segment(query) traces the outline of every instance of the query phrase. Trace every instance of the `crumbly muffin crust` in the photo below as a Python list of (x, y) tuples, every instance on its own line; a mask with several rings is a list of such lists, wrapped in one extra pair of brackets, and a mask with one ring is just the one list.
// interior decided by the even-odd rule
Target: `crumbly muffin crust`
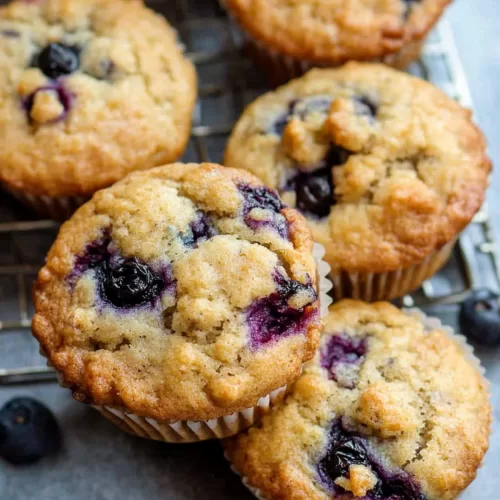
[(87, 195), (118, 180), (131, 171), (148, 168), (176, 160), (183, 152), (189, 136), (192, 111), (196, 97), (196, 75), (193, 65), (183, 56), (174, 31), (164, 19), (138, 2), (118, 0), (39, 0), (32, 2), (18, 0), (0, 9), (0, 98), (2, 109), (0, 120), (0, 182), (34, 195), (63, 196)]
[(174, 164), (131, 175), (110, 188), (100, 191), (64, 224), (35, 285), (33, 331), (50, 362), (63, 377), (63, 384), (71, 388), (76, 399), (96, 405), (109, 405), (159, 420), (208, 420), (254, 406), (259, 398), (298, 378), (302, 363), (312, 358), (319, 339), (319, 305), (311, 235), (304, 218), (297, 211), (283, 206), (276, 195), (250, 174), (210, 164)]
[(315, 500), (361, 498), (368, 500), (390, 498), (403, 498), (411, 500), (452, 500), (473, 480), (487, 449), (491, 417), (487, 383), (464, 351), (463, 346), (444, 331), (426, 328), (420, 319), (404, 313), (387, 303), (368, 304), (346, 300), (331, 307), (319, 349), (314, 359), (305, 366), (304, 371), (284, 403), (247, 432), (228, 441), (226, 447), (228, 455), (237, 470), (248, 479), (250, 485), (261, 490), (263, 498), (286, 500), (310, 499)]
[(230, 11), (245, 30), (249, 32), (253, 38), (280, 53), (294, 58), (311, 61), (322, 64), (338, 64), (351, 60), (370, 60), (401, 50), (406, 44), (420, 40), (428, 33), (451, 0), (329, 0), (325, 1), (309, 0), (290, 1), (286, 0), (223, 0)]
[(235, 127), (225, 152), (225, 165), (250, 170), (272, 188), (278, 189), (286, 202), (301, 209), (311, 225), (314, 238), (326, 247), (326, 258), (333, 271), (344, 270), (351, 272), (387, 272), (416, 264), (454, 238), (469, 222), (482, 203), (491, 165), (486, 155), (484, 137), (471, 120), (471, 113), (427, 82), (381, 65), (350, 63), (339, 69), (312, 70), (305, 76), (259, 98), (247, 108)]

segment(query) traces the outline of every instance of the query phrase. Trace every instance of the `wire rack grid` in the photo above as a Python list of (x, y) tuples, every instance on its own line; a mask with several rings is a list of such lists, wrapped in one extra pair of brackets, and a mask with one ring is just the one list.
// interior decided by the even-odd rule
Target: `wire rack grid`
[[(153, 8), (165, 15), (177, 28), (189, 58), (196, 64), (200, 80), (199, 99), (196, 107), (190, 143), (184, 159), (190, 161), (221, 161), (224, 144), (237, 118), (245, 106), (258, 95), (268, 90), (255, 70), (242, 54), (240, 37), (216, 2), (204, 2), (192, 0), (179, 0), (175, 3), (156, 0), (147, 3)], [(12, 200), (2, 199), (0, 205), (0, 280), (8, 280), (16, 292), (0, 294), (0, 333), (28, 334), (30, 328), (32, 309), (30, 294), (31, 283), (43, 261), (43, 255), (56, 234), (58, 224), (48, 220), (29, 220), (19, 207), (12, 208)], [(475, 269), (478, 256), (487, 256), (498, 286), (500, 282), (500, 264), (487, 208), (485, 205), (471, 223), (477, 230), (475, 243), (466, 232), (460, 237), (455, 257), (463, 285), (460, 289), (438, 294), (432, 280), (425, 283), (419, 293), (404, 297), (401, 301), (404, 306), (460, 303), (472, 289), (480, 286)], [(465, 106), (472, 108), (472, 101), (465, 74), (460, 61), (449, 24), (444, 19), (431, 35), (421, 58), (409, 71), (434, 83)], [(52, 370), (44, 366), (24, 366), (22, 367), (0, 368), (0, 385), (53, 381), (55, 377)], [(26, 252), (26, 238), (34, 243), (28, 245), (30, 251)]]

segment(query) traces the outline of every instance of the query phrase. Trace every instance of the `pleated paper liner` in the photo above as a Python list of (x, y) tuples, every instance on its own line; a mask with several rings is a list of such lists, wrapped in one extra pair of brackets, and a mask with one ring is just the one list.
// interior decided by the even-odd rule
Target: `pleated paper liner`
[[(438, 329), (443, 331), (449, 336), (458, 344), (465, 356), (478, 371), (484, 377), (485, 371), (479, 359), (474, 353), (473, 347), (469, 344), (464, 336), (455, 332), (451, 327), (442, 324), (441, 320), (435, 317), (428, 316), (421, 310), (417, 308), (402, 309), (407, 314), (418, 318), (426, 327), (430, 331)], [(273, 500), (265, 497), (260, 489), (252, 485), (247, 477), (242, 475), (232, 464), (227, 452), (225, 456), (229, 462), (232, 471), (240, 477), (245, 487), (259, 500)], [(481, 465), (478, 470), (483, 466)], [(485, 379), (486, 383), (489, 384)]]
[(89, 197), (74, 196), (56, 197), (52, 197), (44, 195), (34, 195), (3, 185), (3, 190), (9, 193), (20, 202), (31, 209), (40, 217), (53, 219), (59, 221), (64, 221), (70, 218), (76, 209), (87, 201)]
[[(136, 415), (125, 408), (93, 405), (102, 415), (127, 433), (149, 439), (175, 443), (185, 443), (196, 442), (211, 439), (221, 439), (235, 435), (251, 426), (283, 400), (288, 388), (287, 384), (260, 398), (254, 406), (231, 414), (208, 420), (190, 421), (159, 421), (154, 419)], [(326, 316), (332, 299), (327, 295), (333, 285), (326, 277), (330, 271), (330, 266), (322, 260), (325, 250), (323, 246), (315, 243), (313, 247), (313, 255), (316, 261), (317, 271), (318, 294), (320, 305), (320, 314), (322, 318)], [(64, 386), (61, 375), (58, 374), (59, 383)], [(41, 349), (41, 355), (47, 356)], [(291, 379), (290, 384), (296, 381)]]
[(332, 272), (329, 277), (333, 284), (332, 294), (336, 301), (346, 297), (370, 302), (377, 301), (388, 301), (402, 296), (419, 288), (424, 281), (430, 278), (449, 260), (455, 244), (456, 239), (444, 245), (441, 249), (435, 251), (421, 262), (410, 267), (384, 273), (352, 273), (344, 271)]

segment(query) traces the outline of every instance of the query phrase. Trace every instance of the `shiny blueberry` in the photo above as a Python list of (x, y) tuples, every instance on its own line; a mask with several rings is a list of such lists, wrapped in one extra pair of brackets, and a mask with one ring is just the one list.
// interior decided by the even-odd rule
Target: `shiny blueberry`
[(487, 289), (479, 289), (472, 292), (468, 298), (463, 303), (460, 310), (459, 320), (461, 332), (473, 341), (483, 345), (496, 346), (500, 345), (500, 296)]
[(160, 294), (164, 287), (163, 279), (159, 276), (146, 264), (137, 258), (133, 258), (125, 260), (120, 260), (118, 263), (106, 262), (102, 264), (101, 275), (101, 286), (103, 298), (119, 308), (124, 308), (131, 307), (153, 302)]
[(365, 437), (346, 430), (340, 422), (335, 422), (331, 428), (328, 445), (324, 455), (317, 464), (317, 469), (320, 480), (328, 489), (341, 495), (346, 492), (334, 481), (340, 477), (349, 477), (349, 470), (351, 465), (362, 465), (370, 469), (377, 479), (376, 485), (368, 493), (364, 500), (427, 500), (412, 477), (402, 469), (389, 470), (376, 455), (374, 450), (370, 448), (368, 441)]
[(335, 204), (332, 166), (333, 167), (344, 164), (348, 160), (350, 152), (340, 146), (332, 145), (317, 169), (311, 172), (301, 172), (293, 179), (292, 183), (295, 187), (297, 208), (307, 214), (319, 217), (324, 217), (328, 215), (330, 211), (330, 207)]
[(30, 464), (55, 453), (60, 449), (62, 440), (58, 424), (50, 410), (40, 403), (30, 398), (17, 398), (8, 402), (0, 411), (0, 457), (14, 464)]
[(79, 52), (76, 48), (57, 43), (52, 43), (48, 45), (39, 53), (34, 62), (34, 66), (40, 68), (45, 75), (52, 79), (56, 79), (62, 76), (70, 74), (78, 70), (79, 66)]
[(331, 205), (333, 204), (333, 190), (332, 171), (330, 167), (328, 167), (309, 173), (302, 173), (297, 176), (296, 181), (296, 200), (297, 208), (303, 212), (314, 215), (318, 217), (324, 217), (329, 214)]

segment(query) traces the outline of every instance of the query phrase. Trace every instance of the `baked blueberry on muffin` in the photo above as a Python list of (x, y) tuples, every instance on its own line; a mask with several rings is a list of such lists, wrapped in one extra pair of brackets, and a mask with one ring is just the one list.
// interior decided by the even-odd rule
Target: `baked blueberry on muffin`
[(319, 349), (314, 359), (305, 365), (303, 373), (281, 406), (276, 408), (252, 429), (226, 442), (227, 453), (235, 468), (261, 499), (301, 499), (320, 500), (361, 498), (367, 500), (453, 500), (474, 479), (488, 446), (491, 416), (487, 382), (483, 378), (477, 361), (460, 338), (445, 331), (438, 321), (404, 313), (387, 303), (368, 304), (346, 300), (331, 307)]
[(308, 219), (315, 240), (326, 247), (326, 260), (331, 265), (336, 299), (346, 296), (368, 300), (392, 299), (416, 288), (442, 266), (450, 255), (454, 241), (482, 204), (491, 166), (486, 154), (484, 137), (472, 122), (470, 113), (429, 83), (381, 65), (351, 63), (339, 69), (312, 70), (306, 76), (261, 97), (248, 107), (236, 125), (228, 144), (225, 156), (225, 165), (248, 170), (261, 178), (268, 187), (279, 190), (285, 202), (298, 208)]
[(329, 0), (325, 1), (297, 0), (293, 2), (285, 0), (221, 0), (244, 33), (250, 54), (259, 65), (263, 66), (274, 83), (281, 83), (298, 76), (314, 66), (337, 66), (351, 60), (382, 62), (402, 69), (418, 58), (425, 38), (451, 0)]
[(189, 165), (174, 164), (131, 175), (110, 188), (97, 192), (62, 228), (35, 285), (33, 331), (49, 361), (76, 399), (93, 405), (128, 430), (142, 436), (170, 441), (193, 441), (232, 434), (251, 423), (283, 396), (285, 386), (297, 378), (303, 363), (312, 357), (319, 339), (320, 326), (317, 272), (310, 233), (304, 218), (293, 209), (285, 207), (277, 195), (250, 174), (209, 164)]
[(79, 204), (97, 190), (110, 185), (131, 171), (148, 168), (176, 160), (183, 152), (189, 136), (191, 116), (196, 96), (196, 77), (194, 67), (183, 56), (174, 31), (164, 19), (144, 7), (141, 2), (118, 0), (38, 0), (32, 3), (20, 0), (0, 8), (0, 87), (2, 94), (2, 112), (0, 118), (0, 183), (19, 198), (35, 207), (43, 215), (64, 218)]

